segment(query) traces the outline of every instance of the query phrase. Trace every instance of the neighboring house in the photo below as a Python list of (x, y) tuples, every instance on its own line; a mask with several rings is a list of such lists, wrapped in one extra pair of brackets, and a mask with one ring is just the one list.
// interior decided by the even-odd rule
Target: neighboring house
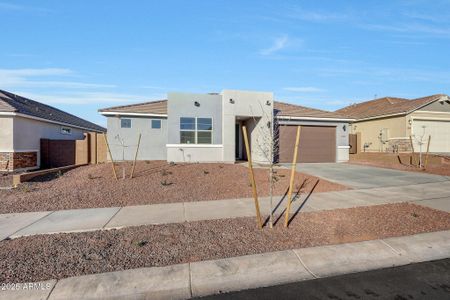
[(17, 95), (1, 90), (0, 91), (0, 170), (23, 170), (40, 168), (40, 139), (74, 140), (83, 139), (85, 132), (105, 132), (105, 129), (97, 125), (52, 107)]
[[(270, 160), (270, 147), (274, 146), (274, 159), (280, 162), (291, 162), (295, 143), (296, 125), (302, 125), (298, 162), (339, 162), (348, 160), (348, 125), (351, 120), (339, 114), (273, 101), (273, 93), (225, 90), (221, 93), (201, 94), (177, 93), (168, 93), (168, 99), (138, 104), (106, 108), (98, 111), (107, 118), (108, 139), (114, 160), (133, 160), (136, 151), (139, 133), (142, 137), (138, 155), (138, 160), (166, 160), (170, 162), (233, 162), (246, 159), (245, 147), (242, 132), (242, 126), (246, 126), (251, 146), (252, 160), (258, 163), (266, 163)], [(276, 127), (273, 133), (275, 142), (272, 142), (272, 126)]]
[(386, 97), (351, 105), (336, 111), (355, 119), (352, 125), (351, 133), (361, 133), (361, 144), (360, 146), (362, 151), (411, 151), (410, 140), (411, 135), (416, 152), (419, 148), (419, 144), (422, 143), (423, 151), (426, 151), (428, 137), (431, 136), (430, 148), (430, 152), (439, 153), (450, 153), (450, 99), (448, 95), (439, 94), (426, 97), (409, 100), (409, 99)]

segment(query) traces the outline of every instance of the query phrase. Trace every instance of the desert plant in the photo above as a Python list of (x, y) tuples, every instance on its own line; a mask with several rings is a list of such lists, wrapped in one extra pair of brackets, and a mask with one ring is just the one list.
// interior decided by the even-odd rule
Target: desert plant
[(161, 181), (161, 185), (164, 186), (169, 186), (173, 184), (172, 182), (167, 182), (167, 180), (163, 180), (165, 181)]
[(203, 170), (203, 173), (206, 175), (210, 174), (209, 173), (209, 171)]
[(167, 176), (172, 174), (172, 172), (168, 171), (165, 169), (164, 168), (161, 172), (162, 177), (163, 176)]
[(142, 247), (148, 244), (148, 241), (144, 240), (139, 240), (141, 241), (137, 241), (136, 244), (138, 247)]

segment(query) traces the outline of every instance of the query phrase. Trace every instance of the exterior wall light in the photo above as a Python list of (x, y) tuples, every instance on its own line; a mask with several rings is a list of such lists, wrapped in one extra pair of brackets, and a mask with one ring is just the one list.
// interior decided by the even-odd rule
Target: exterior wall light
[(229, 99), (229, 103), (234, 104), (235, 102), (235, 100), (231, 98)]
[(271, 105), (271, 101), (269, 100), (267, 100), (266, 103), (267, 106), (270, 106)]
[(346, 129), (346, 125), (342, 125), (344, 126), (342, 127), (344, 132), (345, 132), (347, 128)]
[(198, 107), (200, 106), (200, 103), (197, 101), (195, 101), (194, 104), (197, 108)]
[(412, 119), (409, 119), (408, 121), (409, 125), (412, 125)]

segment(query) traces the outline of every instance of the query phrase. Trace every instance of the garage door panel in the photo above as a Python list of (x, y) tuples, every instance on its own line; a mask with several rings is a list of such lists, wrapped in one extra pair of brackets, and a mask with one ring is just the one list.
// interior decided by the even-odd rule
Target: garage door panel
[(425, 147), (428, 140), (428, 136), (431, 136), (430, 152), (450, 152), (450, 121), (424, 120), (414, 120), (413, 125), (414, 143), (418, 150), (419, 145), (418, 140), (422, 135), (424, 136), (422, 140), (426, 144), (422, 147)]
[[(300, 141), (298, 162), (336, 162), (336, 127), (314, 126), (302, 126)], [(293, 157), (293, 152), (295, 145), (295, 139), (297, 126), (280, 126), (279, 162), (291, 162)]]

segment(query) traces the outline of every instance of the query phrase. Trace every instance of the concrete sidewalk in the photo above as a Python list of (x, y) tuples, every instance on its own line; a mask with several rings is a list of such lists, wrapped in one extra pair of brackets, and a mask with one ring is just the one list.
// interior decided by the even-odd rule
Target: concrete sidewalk
[[(66, 232), (77, 232), (117, 228), (130, 226), (164, 224), (216, 219), (243, 217), (250, 217), (255, 215), (253, 198), (236, 199), (162, 204), (109, 208), (102, 208), (67, 210), (48, 212), (35, 212), (0, 215), (0, 240), (8, 237), (13, 238), (30, 235)], [(299, 211), (316, 211), (404, 202), (410, 202), (450, 212), (450, 184), (438, 182), (405, 186), (320, 193), (302, 194), (293, 202), (292, 213)], [(286, 199), (281, 197), (274, 197), (275, 214), (280, 214), (284, 211)], [(270, 209), (269, 200), (266, 196), (260, 199), (262, 213), (268, 215)]]
[(183, 264), (164, 267), (155, 267), (81, 276), (47, 281), (48, 289), (34, 290), (0, 291), (0, 299), (103, 299), (186, 299), (220, 293), (288, 283), (391, 267), (432, 260), (450, 258), (450, 230), (415, 235), (351, 243), (281, 251)]

